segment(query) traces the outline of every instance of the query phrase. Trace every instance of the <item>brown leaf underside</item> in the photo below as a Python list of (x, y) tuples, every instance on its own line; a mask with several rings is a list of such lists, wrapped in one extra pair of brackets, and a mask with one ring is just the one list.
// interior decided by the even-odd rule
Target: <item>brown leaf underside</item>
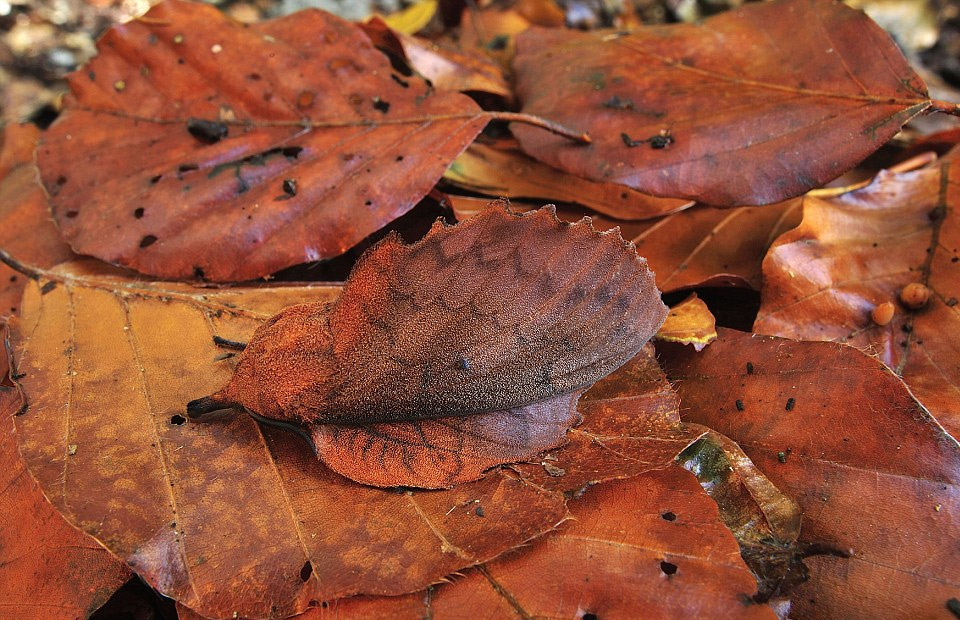
[(592, 145), (572, 145), (520, 126), (512, 129), (526, 152), (555, 167), (596, 181), (615, 182), (658, 196), (684, 197), (718, 205), (768, 204), (796, 196), (841, 175), (894, 135), (905, 122), (931, 105), (924, 85), (886, 33), (863, 14), (831, 0), (779, 0), (727, 12), (698, 23), (644, 27), (629, 34), (605, 32), (580, 33), (534, 28), (520, 35), (515, 63), (518, 94), (525, 112), (543, 115), (559, 122), (574, 122), (593, 137)]
[[(100, 54), (70, 78), (71, 90), (59, 119), (44, 135), (37, 159), (57, 221), (74, 250), (162, 277), (243, 280), (264, 276), (289, 265), (336, 256), (411, 208), (431, 188), (451, 160), (472, 141), (488, 120), (470, 99), (457, 93), (430, 91), (422, 78), (395, 76), (388, 61), (358, 27), (326, 13), (312, 11), (247, 26), (233, 22), (214, 7), (171, 0), (153, 7), (144, 18), (111, 28), (99, 43)], [(188, 130), (189, 118), (223, 124), (199, 130), (200, 139)], [(229, 134), (210, 144), (221, 129)]]
[(807, 559), (812, 579), (794, 592), (792, 614), (797, 617), (866, 619), (879, 617), (948, 618), (945, 603), (960, 589), (960, 565), (956, 562), (960, 504), (960, 447), (913, 399), (904, 384), (878, 362), (845, 345), (790, 341), (721, 329), (720, 338), (699, 354), (679, 345), (661, 345), (661, 357), (680, 394), (685, 421), (704, 423), (734, 440), (778, 488), (798, 501), (804, 514), (801, 540), (850, 557), (827, 555)]
[[(778, 238), (764, 262), (764, 285), (762, 303), (754, 328), (757, 332), (804, 340), (832, 340), (848, 343), (877, 356), (906, 381), (915, 395), (955, 437), (960, 431), (960, 348), (955, 334), (960, 333), (960, 316), (957, 305), (960, 292), (960, 218), (956, 213), (960, 200), (960, 162), (941, 162), (922, 170), (897, 174), (883, 171), (868, 187), (830, 199), (806, 198), (803, 204), (803, 222), (798, 228)], [(901, 289), (911, 282), (922, 282), (934, 292), (924, 309), (912, 311), (897, 300)], [(896, 304), (895, 318), (885, 326), (876, 325), (871, 318), (872, 308), (887, 301)]]
[[(20, 447), (28, 466), (51, 501), (72, 523), (94, 536), (160, 591), (209, 617), (288, 615), (307, 609), (310, 602), (358, 593), (397, 594), (418, 590), (457, 570), (490, 559), (550, 529), (566, 517), (566, 497), (597, 481), (627, 477), (664, 466), (704, 431), (680, 426), (676, 399), (649, 350), (596, 386), (580, 401), (585, 423), (568, 433), (569, 443), (540, 462), (493, 470), (481, 480), (438, 492), (397, 492), (358, 485), (326, 469), (301, 438), (278, 429), (260, 429), (248, 415), (225, 412), (201, 424), (183, 423), (184, 404), (191, 398), (210, 393), (230, 377), (232, 360), (211, 342), (212, 335), (245, 342), (260, 323), (294, 301), (335, 299), (337, 289), (323, 286), (208, 289), (128, 279), (81, 262), (28, 286), (21, 318), (13, 326), (18, 368), (30, 408), (17, 419)], [(114, 405), (109, 416), (103, 415), (102, 394), (109, 394)], [(483, 506), (485, 517), (475, 515), (476, 506)]]

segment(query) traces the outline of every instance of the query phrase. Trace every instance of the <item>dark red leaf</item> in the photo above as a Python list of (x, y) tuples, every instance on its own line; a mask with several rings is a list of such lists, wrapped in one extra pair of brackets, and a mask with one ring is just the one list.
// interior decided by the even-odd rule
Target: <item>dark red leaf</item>
[(689, 198), (716, 205), (750, 205), (772, 203), (801, 194), (842, 174), (893, 136), (906, 121), (932, 106), (925, 87), (887, 34), (863, 14), (831, 0), (782, 0), (748, 5), (695, 24), (645, 27), (630, 33), (614, 32), (575, 33), (534, 27), (519, 36), (516, 60), (517, 87), (524, 111), (575, 124), (592, 135), (591, 145), (576, 145), (518, 126), (513, 131), (526, 152), (557, 168), (598, 181), (616, 182), (653, 195)]
[(99, 42), (100, 54), (70, 78), (71, 92), (57, 121), (44, 135), (37, 159), (58, 225), (75, 251), (163, 277), (241, 280), (264, 276), (292, 264), (336, 256), (413, 207), (441, 175), (448, 164), (489, 120), (466, 95), (430, 90), (421, 78), (393, 79), (390, 63), (357, 26), (316, 10), (248, 26), (236, 24), (210, 5), (169, 0), (154, 7), (144, 18), (113, 27)]

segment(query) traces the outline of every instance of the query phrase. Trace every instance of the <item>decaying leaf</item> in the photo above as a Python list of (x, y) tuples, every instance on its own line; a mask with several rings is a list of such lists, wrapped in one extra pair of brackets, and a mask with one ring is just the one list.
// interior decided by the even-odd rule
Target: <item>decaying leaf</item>
[(577, 203), (614, 218), (627, 220), (652, 218), (681, 210), (692, 205), (692, 201), (653, 197), (619, 185), (589, 181), (547, 166), (512, 148), (497, 148), (475, 143), (457, 157), (444, 174), (444, 179), (458, 186), (495, 197), (521, 197)]
[[(736, 542), (717, 515), (717, 507), (698, 486), (695, 477), (675, 466), (593, 489), (571, 506), (573, 518), (538, 542), (471, 571), (449, 583), (403, 597), (361, 597), (325, 602), (300, 617), (304, 620), (398, 620), (486, 618), (527, 620), (533, 618), (710, 618), (775, 619), (770, 607), (751, 603), (756, 584), (739, 555)], [(180, 620), (201, 620), (196, 615), (184, 609)]]
[[(334, 469), (360, 482), (382, 486), (438, 487), (475, 479), (492, 465), (527, 459), (561, 443), (566, 429), (576, 421), (576, 394), (631, 359), (657, 330), (667, 313), (645, 262), (616, 230), (598, 233), (587, 218), (573, 225), (559, 221), (552, 206), (518, 215), (498, 201), (476, 217), (451, 228), (439, 220), (424, 239), (408, 247), (393, 235), (361, 256), (336, 303), (317, 303), (292, 306), (263, 324), (240, 356), (233, 379), (221, 391), (187, 405), (192, 417), (227, 407), (242, 407), (259, 415), (310, 427), (320, 456)], [(485, 421), (449, 419), (471, 414), (485, 416)], [(435, 457), (438, 449), (453, 455), (439, 463)]]
[(884, 617), (947, 618), (946, 603), (960, 589), (960, 565), (956, 562), (960, 525), (955, 517), (960, 509), (960, 447), (915, 400), (902, 382), (879, 362), (848, 346), (832, 343), (797, 342), (721, 329), (719, 338), (701, 353), (670, 343), (658, 347), (667, 371), (680, 393), (684, 420), (708, 425), (734, 440), (772, 483), (799, 503), (804, 517), (800, 541), (809, 545), (808, 553), (826, 554), (807, 558), (811, 579), (792, 593), (792, 617), (870, 619)]
[(789, 592), (808, 577), (806, 568), (802, 563), (802, 554), (796, 543), (801, 530), (801, 511), (797, 503), (774, 486), (750, 460), (735, 442), (712, 430), (684, 451), (678, 458), (688, 470), (695, 474), (706, 492), (717, 502), (721, 517), (740, 545), (742, 556), (758, 580), (758, 592), (753, 596), (753, 600), (774, 605), (789, 604)]
[[(184, 403), (228, 383), (236, 357), (213, 343), (212, 336), (246, 342), (261, 323), (295, 302), (334, 301), (339, 288), (327, 286), (204, 288), (170, 282), (154, 283), (112, 272), (89, 262), (66, 264), (28, 284), (21, 315), (12, 325), (17, 367), (29, 408), (16, 419), (22, 455), (46, 495), (69, 521), (97, 539), (158, 590), (209, 617), (279, 617), (301, 612), (313, 602), (361, 593), (394, 595), (423, 589), (448, 574), (488, 560), (554, 527), (566, 517), (566, 502), (599, 481), (628, 477), (665, 466), (705, 431), (680, 425), (676, 398), (649, 348), (587, 392), (578, 406), (585, 422), (568, 433), (568, 443), (538, 461), (492, 469), (484, 478), (443, 491), (380, 489), (359, 485), (325, 468), (301, 436), (260, 425), (244, 413), (222, 412), (199, 424), (185, 420)], [(109, 415), (104, 414), (104, 395), (110, 398)]]
[[(7, 125), (0, 138), (0, 246), (10, 254), (28, 263), (42, 267), (51, 267), (74, 256), (62, 238), (50, 218), (45, 195), (36, 180), (36, 170), (33, 164), (34, 145), (40, 132), (34, 125)], [(19, 307), (26, 276), (0, 263), (0, 318), (14, 314)]]
[[(0, 530), (0, 616), (21, 620), (70, 620), (87, 617), (104, 603), (130, 577), (129, 569), (93, 540), (67, 523), (47, 500), (21, 461), (14, 432), (13, 418), (21, 406), (21, 397), (8, 378), (8, 353), (0, 350), (0, 519), (4, 523)], [(0, 323), (0, 342), (6, 339), (6, 326)]]
[(358, 26), (316, 10), (247, 26), (232, 22), (213, 6), (169, 0), (152, 8), (144, 18), (113, 27), (99, 42), (100, 55), (69, 78), (71, 92), (57, 121), (44, 135), (37, 160), (58, 224), (74, 250), (163, 277), (241, 280), (264, 276), (289, 265), (336, 256), (415, 205), (426, 194), (450, 162), (477, 135), (489, 118), (466, 95), (431, 90), (420, 77), (398, 75)]
[(591, 145), (571, 145), (520, 126), (513, 129), (525, 151), (554, 167), (598, 181), (619, 183), (653, 195), (688, 198), (719, 206), (768, 204), (796, 196), (839, 176), (887, 141), (910, 118), (933, 107), (922, 80), (913, 72), (889, 36), (863, 14), (831, 0), (780, 0), (749, 5), (693, 24), (645, 27), (632, 32), (575, 33), (563, 30), (532, 28), (519, 36), (515, 65), (518, 95), (525, 111), (576, 124), (591, 134)]
[(692, 293), (689, 297), (680, 303), (670, 308), (666, 318), (655, 336), (659, 340), (693, 345), (696, 351), (700, 351), (717, 337), (715, 318), (707, 306), (696, 294)]
[[(832, 340), (849, 343), (875, 355), (905, 380), (921, 402), (955, 436), (960, 430), (960, 350), (957, 346), (960, 325), (956, 305), (960, 296), (960, 216), (956, 213), (960, 198), (960, 162), (953, 161), (906, 173), (881, 172), (870, 186), (831, 198), (808, 197), (804, 200), (802, 225), (777, 239), (764, 262), (763, 302), (754, 327), (756, 332), (806, 340)], [(901, 292), (913, 282), (933, 292), (927, 303), (912, 309), (903, 302)], [(892, 320), (880, 326), (872, 316), (874, 308), (888, 302), (895, 306)]]

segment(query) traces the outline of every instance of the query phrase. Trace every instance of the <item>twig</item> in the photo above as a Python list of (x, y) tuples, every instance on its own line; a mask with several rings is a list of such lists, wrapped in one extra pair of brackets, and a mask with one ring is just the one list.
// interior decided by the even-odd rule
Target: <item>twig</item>
[(956, 116), (960, 116), (960, 104), (952, 103), (940, 100), (936, 100), (932, 99), (930, 110), (933, 111), (940, 112)]

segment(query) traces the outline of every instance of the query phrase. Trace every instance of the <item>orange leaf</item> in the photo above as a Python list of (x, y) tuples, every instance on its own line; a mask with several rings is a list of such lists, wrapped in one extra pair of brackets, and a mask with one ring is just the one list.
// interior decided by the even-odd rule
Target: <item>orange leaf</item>
[(811, 579), (793, 592), (791, 616), (802, 618), (945, 618), (945, 604), (960, 589), (960, 570), (953, 541), (960, 540), (960, 478), (960, 447), (912, 397), (908, 389), (879, 362), (850, 347), (831, 343), (796, 342), (720, 329), (720, 338), (700, 354), (678, 345), (665, 344), (658, 347), (668, 373), (680, 392), (683, 420), (708, 425), (734, 440), (773, 484), (798, 501), (804, 515), (800, 541), (812, 546), (808, 551), (822, 554), (807, 559)]
[[(906, 381), (920, 401), (955, 435), (960, 431), (960, 356), (955, 344), (960, 328), (956, 305), (960, 292), (960, 219), (956, 211), (960, 201), (960, 162), (941, 162), (930, 167), (907, 173), (882, 172), (868, 187), (831, 198), (807, 197), (803, 203), (803, 224), (777, 239), (764, 262), (764, 283), (762, 303), (754, 328), (757, 332), (809, 340), (832, 340), (848, 343), (876, 355)], [(914, 282), (934, 292), (927, 303), (915, 309), (902, 303), (902, 292)], [(880, 326), (872, 316), (873, 309), (886, 302), (895, 305), (893, 319)]]
[(394, 73), (386, 56), (376, 50), (359, 27), (317, 10), (242, 27), (209, 5), (170, 0), (153, 7), (144, 18), (112, 28), (99, 42), (100, 54), (69, 79), (71, 90), (60, 118), (43, 136), (37, 159), (56, 220), (74, 250), (163, 277), (241, 280), (264, 276), (289, 265), (337, 256), (412, 207), (427, 193), (449, 163), (490, 120), (466, 95), (430, 90), (422, 79)]
[(515, 65), (518, 95), (526, 112), (543, 115), (560, 122), (574, 122), (593, 137), (590, 145), (572, 145), (522, 126), (513, 130), (525, 151), (554, 167), (598, 181), (619, 183), (652, 195), (689, 198), (715, 205), (767, 204), (795, 196), (841, 175), (893, 136), (907, 120), (932, 107), (924, 83), (911, 69), (890, 37), (865, 15), (831, 0), (781, 0), (750, 5), (707, 19), (703, 23), (645, 27), (631, 33), (613, 32), (580, 33), (532, 28), (518, 37)]
[[(19, 394), (10, 384), (7, 352), (0, 350), (0, 518), (4, 525), (0, 530), (0, 606), (3, 617), (21, 620), (44, 620), (85, 618), (104, 603), (131, 576), (127, 567), (89, 537), (68, 524), (46, 499), (35, 481), (26, 470), (19, 454), (13, 429), (13, 420), (22, 403)], [(6, 326), (0, 323), (0, 341), (6, 341)]]
[(686, 299), (675, 306), (671, 307), (663, 324), (655, 335), (657, 339), (669, 342), (676, 342), (684, 344), (692, 344), (697, 351), (701, 351), (704, 347), (717, 338), (716, 321), (706, 304), (693, 293)]
[[(444, 584), (404, 597), (361, 597), (320, 603), (301, 617), (305, 620), (336, 618), (343, 620), (413, 620), (427, 617), (442, 620), (480, 617), (502, 619), (557, 618), (702, 618), (775, 619), (772, 609), (749, 600), (757, 585), (739, 555), (736, 543), (718, 517), (716, 504), (708, 498), (692, 475), (675, 466), (593, 489), (572, 506), (573, 519), (539, 541)], [(195, 613), (180, 607), (180, 620), (201, 620)]]
[(261, 428), (249, 415), (224, 412), (199, 425), (183, 419), (185, 401), (211, 392), (229, 380), (235, 358), (214, 344), (211, 335), (244, 342), (265, 320), (295, 302), (334, 301), (340, 289), (328, 285), (213, 288), (135, 278), (89, 263), (68, 263), (28, 284), (21, 314), (12, 325), (17, 367), (29, 407), (16, 421), (21, 454), (46, 495), (71, 523), (94, 536), (159, 591), (210, 617), (281, 617), (307, 610), (309, 603), (362, 593), (395, 595), (423, 589), (446, 575), (493, 558), (555, 527), (567, 517), (566, 502), (596, 483), (664, 467), (705, 431), (680, 425), (676, 398), (649, 348), (587, 392), (579, 405), (585, 423), (569, 432), (567, 444), (536, 461), (491, 469), (482, 479), (443, 491), (379, 489), (357, 484), (327, 469), (301, 437), (275, 428)]

